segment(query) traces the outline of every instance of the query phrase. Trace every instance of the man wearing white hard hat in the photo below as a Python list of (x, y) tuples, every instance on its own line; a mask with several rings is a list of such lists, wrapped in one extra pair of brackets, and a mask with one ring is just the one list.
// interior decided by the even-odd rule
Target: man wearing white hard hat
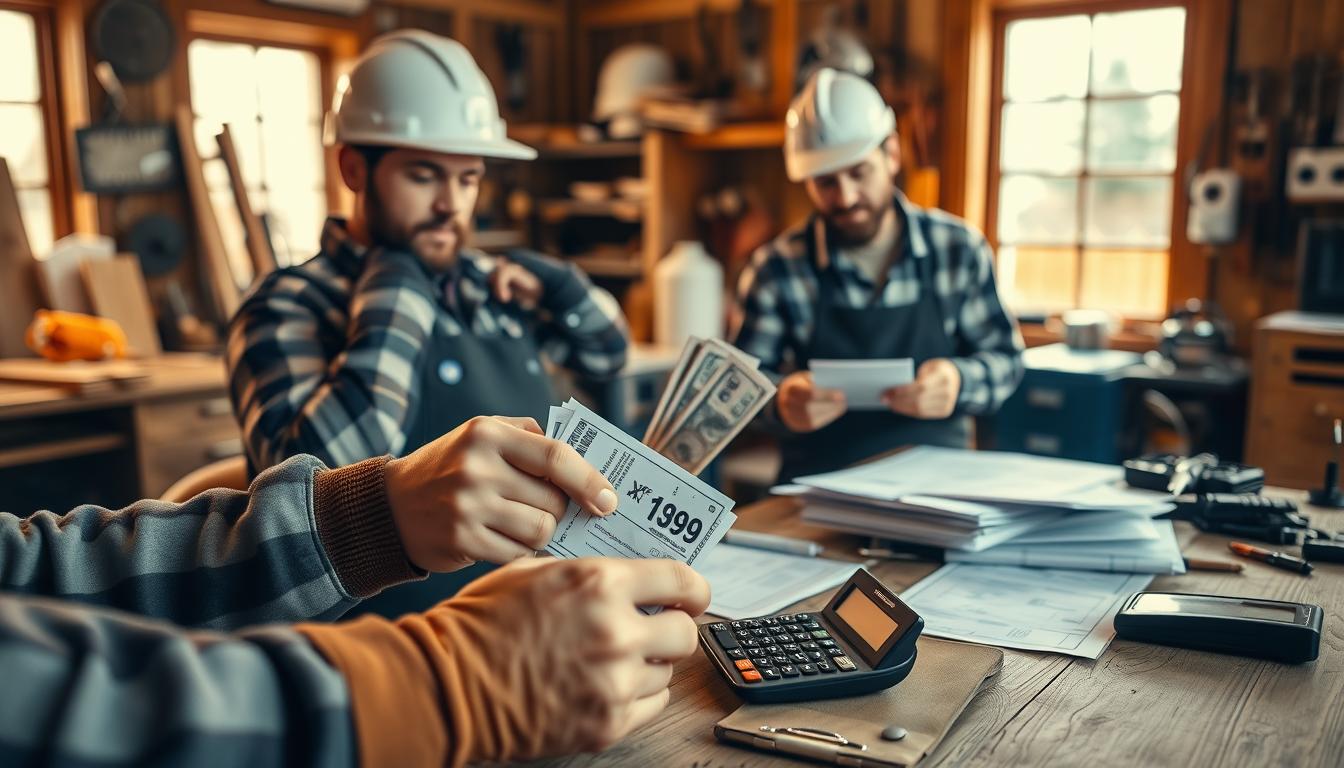
[[(774, 413), (787, 430), (780, 479), (835, 469), (901, 445), (922, 444), (968, 447), (971, 416), (996, 411), (1021, 380), (1023, 344), (1015, 322), (1001, 304), (994, 279), (992, 253), (983, 236), (949, 213), (914, 206), (894, 184), (901, 165), (894, 114), (871, 84), (857, 75), (824, 67), (813, 73), (791, 105), (786, 118), (785, 160), (788, 178), (804, 184), (817, 212), (757, 251), (739, 283), (740, 319), (733, 343), (762, 360), (762, 367), (782, 376)], [(915, 382), (885, 389), (881, 411), (851, 411), (841, 391), (817, 388), (807, 367), (813, 359), (894, 359), (914, 358)]]
[[(231, 394), (254, 472), (301, 453), (313, 455), (332, 467), (386, 454), (403, 455), (479, 415), (544, 416), (555, 398), (540, 354), (589, 378), (611, 375), (624, 365), (629, 336), (616, 302), (573, 267), (533, 252), (513, 251), (500, 260), (469, 247), (470, 226), (486, 159), (529, 160), (536, 151), (508, 138), (492, 88), (468, 51), (455, 41), (420, 31), (401, 31), (374, 39), (339, 89), (326, 126), (326, 143), (338, 146), (342, 180), (355, 193), (355, 210), (349, 219), (330, 218), (324, 227), (321, 252), (310, 261), (269, 274), (246, 298), (230, 325), (228, 357)], [(385, 613), (428, 607), (452, 587), (420, 584), (420, 597), (386, 597)], [(509, 559), (508, 537), (500, 535), (494, 563)]]

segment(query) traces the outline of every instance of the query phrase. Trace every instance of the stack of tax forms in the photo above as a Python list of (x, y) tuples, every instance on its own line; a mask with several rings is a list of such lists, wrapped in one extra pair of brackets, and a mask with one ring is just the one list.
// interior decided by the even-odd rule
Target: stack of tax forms
[(776, 492), (802, 497), (802, 519), (813, 524), (888, 540), (945, 548), (947, 561), (1144, 573), (1182, 573), (1184, 567), (1171, 521), (1152, 519), (1174, 509), (1170, 495), (1123, 487), (1121, 467), (1003, 452), (984, 452), (934, 447), (918, 447), (847, 470), (796, 478), (793, 485), (777, 487)]
[(643, 442), (693, 474), (700, 474), (713, 459), (755, 416), (774, 396), (776, 388), (773, 382), (759, 370), (760, 361), (719, 339), (700, 339), (693, 336), (685, 346), (657, 405)]
[(561, 558), (597, 556), (675, 559), (694, 567), (722, 538), (736, 520), (733, 501), (573, 399), (550, 409), (546, 434), (573, 447), (588, 463), (599, 469), (618, 494), (618, 508), (604, 518), (590, 514), (571, 500), (545, 552)]

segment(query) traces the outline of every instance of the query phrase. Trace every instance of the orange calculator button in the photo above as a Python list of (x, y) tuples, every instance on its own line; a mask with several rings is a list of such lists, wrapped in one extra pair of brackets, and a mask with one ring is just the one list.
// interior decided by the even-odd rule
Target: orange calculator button
[(752, 661), (743, 659), (735, 661), (735, 664), (738, 670), (743, 671), (754, 670), (755, 668)]
[(760, 673), (754, 669), (742, 672), (743, 679), (747, 682), (757, 682), (761, 681), (762, 677)]

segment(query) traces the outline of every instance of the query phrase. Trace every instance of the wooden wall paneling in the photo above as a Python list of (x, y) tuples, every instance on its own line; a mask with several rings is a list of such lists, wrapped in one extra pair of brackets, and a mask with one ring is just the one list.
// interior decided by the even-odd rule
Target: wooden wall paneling
[(0, 156), (0, 358), (32, 356), (24, 342), (24, 334), (39, 304), (39, 286), (36, 267), (19, 210), (17, 198), (7, 162)]
[(964, 218), (982, 229), (986, 227), (986, 203), (991, 115), (990, 93), (993, 47), (993, 27), (990, 0), (949, 0), (944, 6), (943, 17), (942, 75), (943, 113), (941, 123), (943, 138), (941, 161), (940, 207)]
[[(1220, 258), (1219, 251), (1189, 242), (1186, 236), (1188, 208), (1187, 192), (1182, 185), (1185, 169), (1194, 160), (1206, 135), (1216, 137), (1226, 129), (1228, 113), (1224, 106), (1229, 95), (1224, 89), (1229, 63), (1229, 41), (1233, 26), (1233, 7), (1223, 0), (1188, 0), (1185, 41), (1186, 51), (1180, 97), (1180, 121), (1177, 139), (1173, 211), (1170, 230), (1170, 257), (1168, 265), (1168, 306), (1176, 306), (1189, 297), (1207, 297), (1210, 260)], [(1227, 162), (1217, 153), (1218, 143), (1214, 141), (1204, 162), (1210, 167)]]
[(85, 7), (82, 0), (56, 0), (54, 11), (54, 31), (59, 89), (61, 143), (64, 156), (68, 161), (64, 170), (70, 197), (71, 213), (70, 230), (89, 234), (98, 232), (98, 214), (95, 196), (82, 190), (79, 182), (78, 155), (74, 131), (92, 122), (91, 118), (87, 59), (85, 53)]

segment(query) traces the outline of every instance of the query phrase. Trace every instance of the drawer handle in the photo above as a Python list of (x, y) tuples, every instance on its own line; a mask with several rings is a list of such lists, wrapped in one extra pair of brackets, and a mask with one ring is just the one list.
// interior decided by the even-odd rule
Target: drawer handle
[(206, 450), (206, 456), (209, 460), (214, 461), (235, 457), (243, 454), (243, 444), (241, 438), (232, 438), (230, 439), (217, 442), (209, 446)]
[(199, 411), (201, 417), (212, 418), (229, 415), (232, 415), (232, 409), (230, 401), (226, 398), (214, 398), (201, 404)]

